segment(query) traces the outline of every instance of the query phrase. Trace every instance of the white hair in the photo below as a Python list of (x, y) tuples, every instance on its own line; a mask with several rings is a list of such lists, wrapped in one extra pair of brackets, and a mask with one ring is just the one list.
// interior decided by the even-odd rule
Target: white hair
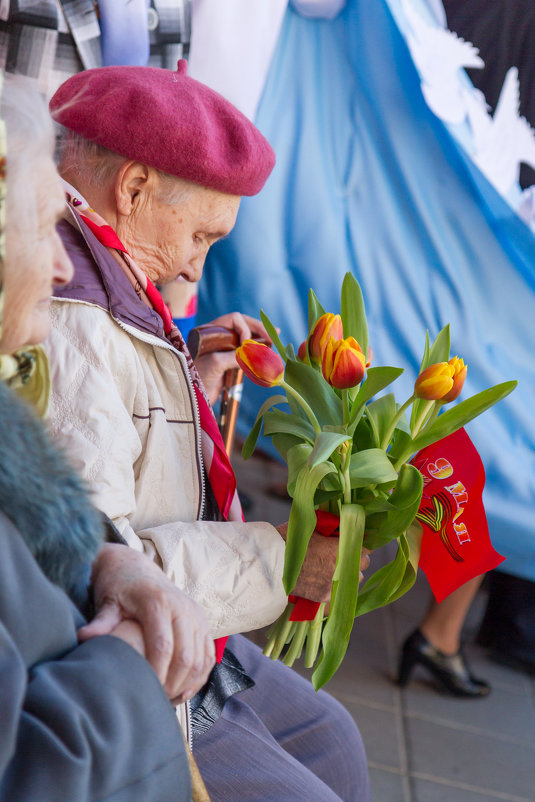
[[(59, 160), (59, 170), (61, 174), (79, 176), (86, 186), (99, 187), (113, 180), (122, 165), (128, 160), (125, 156), (99, 145), (64, 127), (60, 127)], [(190, 197), (194, 185), (190, 182), (149, 166), (158, 176), (160, 180), (158, 196), (159, 200), (170, 205), (185, 203)]]
[(39, 92), (37, 82), (24, 76), (5, 73), (1, 95), (0, 112), (6, 127), (6, 169), (7, 187), (6, 216), (10, 230), (28, 237), (32, 230), (36, 231), (38, 226), (37, 203), (35, 194), (36, 176), (42, 164), (47, 160), (52, 163), (54, 146), (54, 136), (53, 125), (45, 101)]

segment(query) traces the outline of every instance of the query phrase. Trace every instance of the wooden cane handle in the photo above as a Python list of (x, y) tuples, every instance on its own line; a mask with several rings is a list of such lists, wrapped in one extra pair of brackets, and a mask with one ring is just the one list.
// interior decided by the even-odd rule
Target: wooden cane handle
[[(220, 326), (209, 324), (192, 328), (188, 336), (187, 345), (193, 359), (213, 352), (230, 351), (234, 350), (239, 346), (240, 342), (239, 334), (235, 330)], [(256, 341), (266, 344), (265, 338), (255, 337)]]
[(187, 342), (189, 351), (194, 359), (208, 353), (220, 351), (231, 351), (236, 349), (239, 344), (239, 334), (234, 330), (223, 327), (208, 324), (194, 328), (190, 331)]

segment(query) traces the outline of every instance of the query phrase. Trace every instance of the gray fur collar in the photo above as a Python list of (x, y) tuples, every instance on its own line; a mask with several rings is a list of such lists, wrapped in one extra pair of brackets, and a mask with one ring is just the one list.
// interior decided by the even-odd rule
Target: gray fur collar
[(96, 554), (102, 538), (102, 523), (100, 515), (90, 503), (82, 483), (68, 465), (66, 459), (50, 441), (42, 423), (22, 401), (0, 380), (0, 509), (15, 525), (46, 576), (66, 591), (80, 605), (88, 582), (90, 565)]

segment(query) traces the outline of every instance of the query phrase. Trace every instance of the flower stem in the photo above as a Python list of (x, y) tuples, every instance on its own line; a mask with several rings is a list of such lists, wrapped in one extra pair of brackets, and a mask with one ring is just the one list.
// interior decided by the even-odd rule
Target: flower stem
[(280, 385), (284, 390), (295, 398), (307, 415), (316, 433), (320, 433), (321, 428), (315, 415), (311, 408), (304, 398), (292, 387), (283, 380)]
[(276, 660), (279, 656), (286, 643), (286, 639), (293, 623), (289, 620), (295, 606), (294, 604), (288, 603), (284, 611), (279, 618), (272, 629), (266, 645), (263, 651), (264, 655)]
[(350, 418), (350, 404), (349, 391), (346, 389), (342, 389), (342, 401), (343, 415), (343, 419), (344, 427), (348, 425)]
[(437, 402), (433, 400), (429, 400), (424, 404), (418, 417), (415, 421), (414, 426), (411, 431), (411, 436), (413, 440), (418, 434), (424, 423), (426, 418), (430, 412), (433, 407)]
[(293, 664), (301, 655), (304, 643), (310, 627), (310, 621), (302, 621), (297, 623), (295, 633), (288, 649), (283, 659), (283, 663), (289, 667), (293, 666)]
[(390, 427), (383, 439), (380, 446), (385, 452), (394, 432), (397, 425), (403, 414), (408, 407), (413, 401), (415, 397), (413, 394), (412, 396), (408, 398), (404, 404), (399, 408), (394, 417)]
[(321, 603), (317, 613), (310, 625), (307, 638), (304, 664), (305, 668), (312, 668), (316, 659), (320, 644), (323, 627), (323, 623), (325, 607), (325, 603)]

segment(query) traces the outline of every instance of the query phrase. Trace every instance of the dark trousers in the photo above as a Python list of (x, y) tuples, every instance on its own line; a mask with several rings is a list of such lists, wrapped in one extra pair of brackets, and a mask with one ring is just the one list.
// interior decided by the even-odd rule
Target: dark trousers
[(488, 576), (489, 597), (485, 613), (478, 636), (478, 643), (505, 657), (509, 656), (532, 663), (535, 669), (535, 583), (503, 572), (495, 571)]
[(208, 732), (198, 737), (194, 745), (194, 754), (213, 802), (354, 802), (370, 802), (370, 792), (365, 752), (360, 734), (352, 718), (343, 706), (323, 690), (316, 693), (309, 682), (282, 664), (264, 657), (260, 649), (242, 636), (233, 636), (229, 641), (229, 647), (255, 682), (255, 687), (239, 693), (227, 701), (222, 715)]

